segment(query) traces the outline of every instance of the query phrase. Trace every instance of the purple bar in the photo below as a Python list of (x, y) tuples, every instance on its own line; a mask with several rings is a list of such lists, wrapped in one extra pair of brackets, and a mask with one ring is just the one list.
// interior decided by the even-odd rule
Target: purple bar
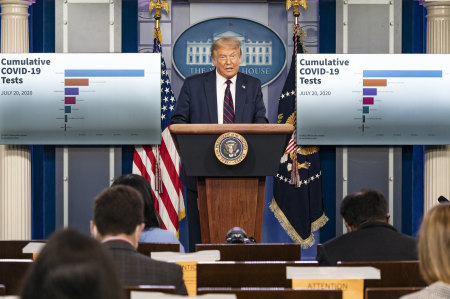
[(79, 95), (79, 88), (65, 88), (65, 95)]
[(363, 97), (363, 105), (373, 105), (374, 103), (374, 97)]
[(377, 94), (377, 88), (363, 88), (363, 95), (371, 95), (376, 96)]
[(65, 104), (76, 104), (76, 97), (65, 97)]

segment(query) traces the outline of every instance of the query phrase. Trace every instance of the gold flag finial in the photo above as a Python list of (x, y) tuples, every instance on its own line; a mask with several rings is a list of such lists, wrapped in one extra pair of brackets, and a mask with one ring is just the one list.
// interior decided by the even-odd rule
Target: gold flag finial
[(299, 6), (303, 6), (306, 11), (307, 9), (307, 0), (286, 0), (286, 10), (288, 11), (291, 6), (293, 6), (293, 10), (295, 21), (295, 25), (298, 25), (298, 19), (300, 15)]
[(168, 14), (169, 12), (169, 5), (167, 0), (162, 0), (162, 2), (161, 4), (161, 0), (150, 0), (149, 3), (149, 7), (150, 15), (152, 12), (154, 8), (155, 10), (155, 15), (154, 17), (156, 21), (155, 28), (159, 28), (159, 21), (161, 17), (161, 9), (167, 10), (166, 11)]

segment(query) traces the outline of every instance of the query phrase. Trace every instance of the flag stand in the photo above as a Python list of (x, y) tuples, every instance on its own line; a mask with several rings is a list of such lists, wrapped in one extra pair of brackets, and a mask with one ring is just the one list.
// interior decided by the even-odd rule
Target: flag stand
[(133, 173), (141, 175), (149, 181), (156, 211), (158, 211), (161, 221), (162, 228), (171, 231), (178, 236), (179, 222), (185, 216), (185, 212), (183, 194), (183, 187), (179, 177), (181, 165), (181, 161), (169, 132), (168, 128), (174, 109), (176, 102), (172, 89), (164, 58), (162, 54), (162, 37), (159, 25), (159, 21), (161, 17), (161, 8), (169, 12), (169, 6), (166, 0), (150, 0), (149, 7), (150, 15), (155, 8), (155, 16), (154, 41), (153, 52), (161, 54), (161, 94), (160, 98), (161, 106), (161, 143), (157, 145), (151, 145), (135, 146), (133, 157)]

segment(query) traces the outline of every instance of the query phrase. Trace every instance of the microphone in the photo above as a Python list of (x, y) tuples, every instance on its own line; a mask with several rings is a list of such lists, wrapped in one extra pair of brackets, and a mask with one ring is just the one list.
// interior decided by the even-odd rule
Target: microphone
[(438, 202), (442, 203), (446, 202), (450, 202), (449, 201), (446, 197), (442, 196), (439, 196), (438, 201)]

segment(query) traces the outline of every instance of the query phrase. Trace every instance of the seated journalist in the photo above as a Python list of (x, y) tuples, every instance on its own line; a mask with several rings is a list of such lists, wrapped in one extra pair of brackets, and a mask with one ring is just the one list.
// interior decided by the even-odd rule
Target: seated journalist
[(183, 246), (173, 232), (161, 228), (161, 220), (159, 215), (154, 206), (154, 198), (152, 194), (150, 183), (142, 176), (135, 174), (126, 174), (119, 177), (113, 182), (112, 186), (121, 185), (126, 185), (134, 188), (141, 194), (144, 201), (144, 218), (145, 227), (141, 234), (139, 242), (158, 243), (177, 243), (180, 247), (180, 252), (185, 253)]
[(332, 266), (337, 264), (338, 261), (377, 261), (400, 260), (417, 260), (416, 239), (398, 232), (393, 226), (389, 224), (389, 215), (387, 212), (387, 202), (384, 196), (379, 192), (372, 190), (364, 190), (354, 194), (347, 195), (342, 202), (340, 208), (340, 212), (345, 222), (348, 233), (327, 242), (318, 247), (316, 259), (320, 265)]
[(124, 286), (151, 285), (171, 285), (175, 286), (175, 294), (187, 294), (185, 284), (183, 279), (181, 266), (173, 263), (168, 263), (154, 260), (136, 251), (141, 232), (144, 228), (144, 205), (142, 197), (140, 193), (131, 187), (122, 185), (118, 185), (108, 188), (97, 196), (94, 202), (94, 220), (90, 222), (92, 236), (101, 241), (103, 245), (111, 254), (120, 279)]
[[(171, 120), (171, 124), (203, 124), (207, 123), (218, 124), (241, 123), (268, 123), (266, 116), (266, 110), (263, 100), (260, 80), (251, 76), (239, 72), (239, 68), (242, 58), (242, 53), (240, 41), (233, 37), (224, 37), (216, 40), (211, 47), (211, 57), (215, 70), (186, 78), (180, 92), (175, 110)], [(186, 176), (183, 170), (181, 176), (183, 184), (187, 187), (186, 202), (186, 211), (189, 229), (189, 251), (195, 251), (195, 243), (201, 243), (199, 218), (197, 203), (197, 193), (196, 178)]]
[(434, 207), (427, 213), (421, 225), (419, 233), (418, 251), (419, 259), (419, 268), (423, 278), (430, 285), (426, 288), (418, 292), (401, 297), (403, 299), (439, 299), (450, 298), (450, 203), (446, 202)]
[(23, 284), (21, 298), (26, 299), (101, 299), (105, 298), (116, 299), (120, 299), (124, 298), (124, 293), (110, 256), (99, 242), (72, 229), (66, 229), (57, 232), (52, 235), (29, 270)]

